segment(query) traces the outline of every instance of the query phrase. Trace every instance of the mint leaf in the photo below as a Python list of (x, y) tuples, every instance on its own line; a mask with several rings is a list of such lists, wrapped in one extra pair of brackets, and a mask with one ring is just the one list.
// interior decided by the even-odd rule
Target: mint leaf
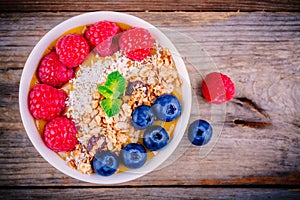
[(111, 73), (107, 76), (107, 80), (104, 85), (100, 86), (97, 87), (99, 91), (106, 99), (100, 102), (100, 104), (103, 109), (107, 115), (108, 117), (112, 117), (120, 112), (120, 107), (122, 103), (122, 100), (118, 98), (125, 92), (126, 88), (126, 79), (118, 72), (120, 71), (116, 71)]
[(110, 117), (111, 117), (119, 113), (120, 111), (120, 107), (122, 103), (122, 100), (120, 99), (108, 99), (110, 98), (106, 99), (100, 102), (100, 104), (103, 109), (109, 118)]
[(98, 86), (98, 89), (101, 94), (106, 98), (112, 98), (113, 96), (113, 91), (112, 91), (108, 88), (105, 86)]
[(113, 92), (113, 98), (117, 98), (121, 95), (123, 94), (126, 89), (126, 81), (124, 77), (118, 72), (120, 71), (117, 71), (110, 73), (107, 78), (107, 80), (105, 84), (105, 86)]

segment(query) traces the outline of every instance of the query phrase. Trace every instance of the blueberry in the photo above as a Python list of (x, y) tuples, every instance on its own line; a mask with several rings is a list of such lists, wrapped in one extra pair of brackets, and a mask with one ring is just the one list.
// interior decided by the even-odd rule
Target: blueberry
[(123, 148), (120, 153), (120, 158), (124, 165), (129, 168), (134, 169), (141, 168), (139, 167), (143, 166), (147, 159), (147, 155), (146, 150), (141, 144), (135, 143), (130, 143)]
[(181, 106), (179, 100), (174, 96), (170, 94), (166, 94), (157, 98), (153, 106), (153, 110), (155, 114), (157, 117), (158, 118), (163, 121), (168, 122), (175, 120), (181, 113)]
[(150, 106), (142, 105), (134, 109), (133, 113), (132, 114), (132, 123), (135, 128), (140, 129), (144, 129), (152, 125), (154, 121), (154, 115), (153, 111), (152, 111)]
[(169, 141), (169, 136), (167, 132), (163, 127), (159, 126), (152, 126), (148, 128), (147, 128), (144, 133), (143, 140), (144, 144), (148, 149), (152, 151), (156, 151), (161, 149), (167, 145)]
[(118, 158), (116, 154), (112, 152), (108, 151), (101, 151), (97, 152), (93, 160), (93, 167), (97, 174), (104, 176), (109, 176), (113, 174), (117, 171), (119, 164)]
[(207, 144), (210, 140), (212, 136), (212, 128), (210, 124), (206, 121), (202, 120), (195, 120), (190, 126), (188, 132), (188, 137), (192, 144), (199, 146)]

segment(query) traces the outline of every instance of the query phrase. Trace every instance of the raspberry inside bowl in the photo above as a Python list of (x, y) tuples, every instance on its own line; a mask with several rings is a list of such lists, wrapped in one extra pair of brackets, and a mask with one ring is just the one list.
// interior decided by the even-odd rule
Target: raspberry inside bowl
[[(38, 151), (49, 163), (62, 172), (74, 178), (88, 182), (102, 184), (111, 184), (124, 182), (132, 180), (144, 175), (158, 167), (165, 160), (172, 154), (182, 137), (186, 128), (189, 118), (191, 106), (191, 91), (189, 79), (184, 63), (176, 49), (169, 39), (156, 28), (150, 24), (136, 17), (120, 13), (110, 12), (94, 12), (77, 16), (63, 22), (48, 32), (39, 42), (34, 48), (29, 57), (25, 65), (22, 76), (20, 86), (20, 110), (23, 123), (27, 133), (34, 146)], [(31, 77), (33, 77), (35, 73), (43, 54), (49, 45), (67, 31), (76, 27), (88, 24), (93, 24), (101, 20), (105, 20), (127, 24), (133, 27), (141, 27), (150, 31), (151, 35), (164, 47), (169, 48), (172, 53), (175, 64), (183, 82), (182, 87), (182, 112), (174, 132), (173, 137), (169, 144), (161, 152), (140, 168), (120, 173), (107, 177), (100, 176), (96, 174), (89, 175), (83, 174), (70, 168), (63, 159), (60, 158), (56, 153), (52, 151), (46, 146), (37, 129), (35, 123), (35, 121), (29, 111), (28, 104), (28, 95), (31, 85)]]

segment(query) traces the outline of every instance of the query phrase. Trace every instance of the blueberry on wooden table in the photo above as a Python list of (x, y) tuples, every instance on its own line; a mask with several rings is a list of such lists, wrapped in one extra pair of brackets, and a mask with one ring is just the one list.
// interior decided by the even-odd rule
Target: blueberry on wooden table
[(207, 121), (203, 120), (195, 120), (190, 126), (188, 132), (188, 137), (192, 144), (199, 146), (201, 146), (207, 144), (210, 140), (212, 136), (212, 128), (210, 124)]

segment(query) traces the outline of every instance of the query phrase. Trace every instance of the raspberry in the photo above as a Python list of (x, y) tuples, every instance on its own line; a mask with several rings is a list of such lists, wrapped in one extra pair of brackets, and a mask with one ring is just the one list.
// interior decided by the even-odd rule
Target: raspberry
[(118, 45), (116, 41), (118, 39), (113, 37), (117, 35), (117, 34), (121, 32), (121, 31), (120, 27), (116, 24), (112, 22), (108, 21), (101, 21), (94, 24), (88, 28), (85, 32), (85, 36), (91, 45), (100, 56), (109, 56), (111, 55), (119, 49)]
[(45, 83), (54, 87), (60, 87), (66, 83), (72, 78), (74, 74), (73, 69), (68, 68), (59, 61), (58, 56), (55, 52), (51, 52), (43, 58), (39, 65), (38, 72), (38, 76), (41, 82)]
[(140, 61), (144, 59), (150, 54), (152, 46), (153, 46), (153, 40), (149, 31), (145, 29), (141, 28), (133, 28), (126, 31), (120, 36), (119, 43), (120, 48), (123, 50), (128, 58), (135, 61)]
[(58, 117), (46, 124), (44, 131), (44, 141), (47, 146), (48, 147), (52, 150), (56, 152), (64, 152), (73, 150), (78, 142), (76, 135), (77, 131), (74, 122), (69, 119), (65, 117)]
[(37, 84), (37, 85), (33, 87), (29, 94), (29, 109), (33, 117), (37, 119), (46, 120), (50, 120), (60, 115), (60, 114), (65, 108), (65, 103), (67, 96), (67, 95), (64, 91), (45, 84)]
[(208, 102), (211, 102), (216, 104), (220, 104), (230, 100), (234, 97), (235, 91), (234, 85), (230, 78), (222, 73), (214, 72), (207, 75), (202, 83), (202, 91), (203, 95)]
[(59, 57), (59, 60), (65, 65), (70, 68), (71, 68), (75, 67), (79, 65), (85, 60), (88, 55), (90, 51), (90, 48), (88, 43), (82, 35), (76, 34), (70, 34), (65, 36), (64, 36), (57, 41), (56, 46), (56, 51)]

